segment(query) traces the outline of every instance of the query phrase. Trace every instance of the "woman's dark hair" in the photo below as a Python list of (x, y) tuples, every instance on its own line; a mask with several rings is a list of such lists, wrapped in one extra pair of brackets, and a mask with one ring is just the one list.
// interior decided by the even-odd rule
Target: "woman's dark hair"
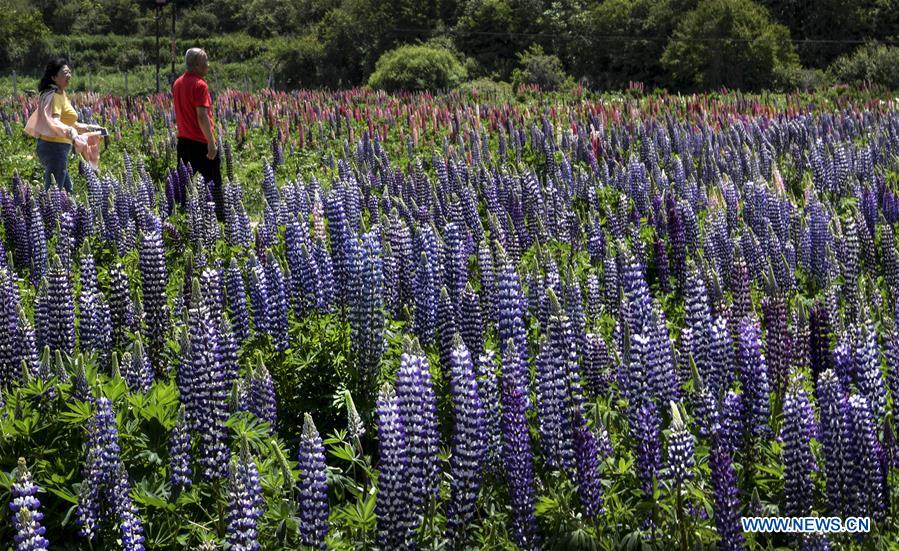
[(62, 58), (56, 58), (47, 63), (44, 74), (39, 83), (38, 90), (42, 93), (47, 90), (49, 90), (54, 83), (52, 79), (64, 66), (68, 64), (66, 59)]

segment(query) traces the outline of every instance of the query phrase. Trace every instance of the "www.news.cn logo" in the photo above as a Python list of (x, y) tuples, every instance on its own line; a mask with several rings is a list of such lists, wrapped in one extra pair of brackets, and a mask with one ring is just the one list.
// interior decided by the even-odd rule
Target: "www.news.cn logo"
[(866, 533), (870, 531), (870, 517), (848, 517), (844, 519), (837, 517), (741, 517), (743, 532), (777, 533)]

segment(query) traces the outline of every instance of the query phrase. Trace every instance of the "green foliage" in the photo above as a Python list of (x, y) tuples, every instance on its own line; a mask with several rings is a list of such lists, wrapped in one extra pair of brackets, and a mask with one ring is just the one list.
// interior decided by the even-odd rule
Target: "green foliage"
[(583, 48), (589, 48), (593, 55), (577, 56), (573, 63), (578, 73), (588, 78), (595, 88), (624, 88), (631, 81), (638, 81), (655, 86), (665, 85), (667, 79), (660, 60), (668, 39), (684, 12), (677, 9), (683, 3), (670, 0), (609, 0), (597, 4), (585, 14), (581, 27)]
[(557, 56), (545, 54), (542, 47), (538, 45), (534, 45), (524, 52), (518, 54), (519, 66), (513, 73), (512, 78), (513, 86), (526, 85), (538, 85), (542, 91), (555, 91), (569, 88), (573, 83), (571, 77), (565, 73), (562, 63)]
[(390, 91), (405, 90), (415, 91), (448, 89), (459, 85), (466, 77), (466, 70), (452, 52), (443, 48), (421, 45), (406, 45), (385, 53), (378, 61), (374, 72), (369, 78), (368, 84), (373, 87)]
[(14, 67), (20, 70), (25, 66), (27, 60), (36, 53), (44, 49), (49, 32), (41, 17), (41, 13), (24, 2), (19, 0), (1, 0), (0, 5), (4, 15), (0, 19), (0, 67)]
[(798, 57), (790, 40), (789, 29), (771, 21), (766, 10), (751, 0), (702, 0), (678, 25), (662, 56), (662, 64), (669, 69), (675, 81), (688, 87), (711, 89), (723, 86), (742, 89), (756, 89), (784, 86), (791, 72), (798, 66)]
[(867, 83), (876, 84), (892, 90), (899, 89), (899, 47), (883, 45), (869, 44), (859, 48), (850, 55), (840, 57), (830, 67), (828, 71), (837, 81), (849, 84), (856, 84)]

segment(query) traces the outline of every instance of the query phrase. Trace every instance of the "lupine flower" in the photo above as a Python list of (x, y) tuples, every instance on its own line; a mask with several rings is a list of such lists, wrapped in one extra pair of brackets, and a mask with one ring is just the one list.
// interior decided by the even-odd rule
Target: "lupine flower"
[[(509, 374), (511, 381), (519, 390), (526, 409), (530, 407), (527, 391), (529, 378), (526, 370), (527, 350), (527, 340), (524, 322), (525, 312), (522, 306), (522, 295), (519, 277), (501, 245), (497, 243), (498, 272), (497, 285), (498, 302), (497, 300), (498, 318), (497, 328), (501, 346), (501, 354), (504, 358), (515, 359), (518, 364), (505, 364), (505, 369), (510, 370)], [(509, 343), (509, 338), (514, 344), (516, 349), (514, 355), (508, 355), (504, 347)]]
[(851, 464), (853, 460), (852, 435), (849, 415), (850, 411), (848, 400), (840, 383), (832, 370), (826, 370), (819, 378), (817, 387), (820, 415), (820, 439), (822, 444), (827, 488), (827, 500), (829, 512), (835, 516), (855, 514), (850, 494), (851, 483)]
[(347, 255), (347, 262), (353, 264), (353, 269), (347, 272), (350, 274), (349, 287), (353, 291), (348, 297), (349, 317), (352, 347), (357, 359), (363, 384), (367, 386), (375, 381), (377, 367), (385, 347), (384, 334), (386, 323), (383, 294), (383, 270), (380, 247), (379, 232), (376, 228), (362, 236), (361, 244), (352, 236), (347, 243), (353, 243), (353, 250), (358, 250), (358, 254)]
[(817, 467), (809, 443), (816, 434), (815, 420), (811, 405), (802, 386), (801, 379), (794, 379), (784, 399), (783, 410), (784, 423), (782, 429), (784, 472), (785, 513), (789, 516), (807, 516), (811, 513), (813, 502), (813, 486), (810, 473)]
[(226, 293), (230, 319), (235, 337), (238, 343), (242, 343), (249, 335), (250, 331), (249, 318), (249, 314), (246, 301), (246, 289), (242, 273), (236, 259), (232, 257), (231, 262), (227, 270), (226, 277)]
[(168, 280), (162, 238), (158, 232), (152, 231), (144, 234), (141, 241), (140, 266), (142, 277), (143, 300), (145, 312), (147, 312), (147, 338), (150, 359), (157, 373), (162, 373), (162, 354), (165, 344), (165, 336), (169, 327), (169, 318), (166, 289)]
[(412, 485), (412, 505), (416, 514), (420, 513), (423, 507), (438, 495), (439, 468), (438, 463), (439, 440), (436, 401), (431, 379), (429, 362), (415, 340), (406, 342), (397, 374), (396, 391), (410, 460), (410, 464), (405, 476), (409, 477)]
[(484, 324), (479, 297), (469, 282), (468, 282), (462, 296), (461, 311), (461, 318), (459, 322), (462, 337), (472, 356), (476, 357), (482, 353), (484, 349), (483, 334)]
[(73, 353), (75, 346), (75, 318), (73, 294), (67, 271), (63, 268), (58, 257), (55, 256), (48, 277), (47, 314), (47, 326), (46, 343), (52, 351), (59, 350), (67, 354)]
[(881, 458), (883, 451), (877, 436), (876, 422), (868, 402), (863, 396), (853, 395), (849, 397), (850, 420), (852, 429), (849, 451), (852, 455), (849, 479), (852, 485), (850, 492), (851, 500), (855, 507), (849, 514), (873, 517), (877, 520), (882, 520), (884, 513), (883, 487), (884, 475), (881, 469)]
[(570, 470), (573, 466), (573, 436), (566, 406), (568, 398), (567, 369), (568, 346), (574, 346), (567, 317), (563, 318), (559, 304), (554, 292), (549, 288), (547, 295), (552, 314), (547, 329), (547, 338), (543, 340), (537, 360), (535, 375), (535, 388), (537, 397), (538, 431), (540, 435), (540, 444), (547, 461), (553, 468)]
[(724, 551), (739, 550), (744, 548), (744, 539), (740, 523), (741, 511), (736, 476), (730, 453), (727, 446), (723, 444), (719, 438), (713, 435), (709, 458), (712, 485), (714, 489), (714, 514), (715, 526), (720, 538), (718, 548)]
[(599, 475), (600, 457), (602, 452), (599, 448), (597, 436), (584, 424), (574, 427), (574, 458), (576, 466), (576, 477), (580, 502), (587, 517), (595, 518), (603, 513), (602, 486)]
[(512, 507), (512, 539), (520, 547), (527, 550), (539, 548), (535, 510), (534, 470), (530, 439), (525, 413), (526, 407), (524, 398), (525, 388), (519, 387), (511, 371), (511, 366), (519, 366), (521, 362), (519, 358), (515, 341), (511, 338), (506, 342), (503, 358), (504, 366), (502, 384), (502, 413), (501, 432), (503, 436), (503, 462), (506, 481), (508, 485)]
[(880, 354), (873, 322), (869, 318), (863, 331), (859, 331), (859, 345), (856, 352), (857, 384), (859, 392), (868, 402), (876, 426), (881, 426), (886, 414), (887, 396), (886, 385), (883, 377)]
[(643, 492), (647, 495), (652, 496), (654, 482), (658, 477), (661, 465), (660, 420), (655, 406), (647, 395), (642, 394), (636, 397), (637, 402), (634, 407), (634, 416), (631, 420), (632, 426), (632, 434), (636, 444), (635, 453), (637, 470)]
[(269, 251), (265, 268), (265, 276), (268, 299), (266, 310), (268, 318), (267, 327), (269, 333), (273, 338), (275, 350), (286, 350), (289, 346), (287, 300), (283, 273), (278, 260)]
[(249, 371), (246, 384), (247, 400), (247, 409), (261, 420), (270, 424), (274, 430), (276, 426), (277, 416), (277, 409), (276, 398), (273, 380), (262, 360), (262, 356), (260, 353), (256, 368)]
[(306, 413), (304, 417), (303, 433), (301, 437), (298, 458), (299, 467), (301, 472), (299, 483), (299, 530), (303, 544), (318, 549), (326, 549), (325, 538), (328, 532), (328, 489), (326, 481), (326, 468), (324, 450), (321, 439), (310, 414)]
[(450, 386), (452, 397), (455, 423), (453, 433), (452, 453), (450, 462), (451, 486), (451, 498), (447, 510), (447, 521), (451, 539), (455, 541), (463, 539), (466, 527), (470, 525), (476, 512), (476, 504), (482, 480), (483, 464), (487, 457), (487, 441), (483, 438), (484, 426), (484, 409), (478, 394), (478, 387), (470, 354), (462, 341), (458, 333), (454, 338), (453, 347), (450, 358)]
[(769, 432), (768, 421), (770, 414), (768, 375), (767, 365), (761, 349), (760, 329), (756, 321), (750, 318), (744, 318), (739, 322), (738, 331), (739, 336), (737, 361), (741, 386), (743, 393), (742, 397), (745, 417), (744, 427), (748, 444), (765, 435)]
[(493, 350), (486, 350), (479, 358), (476, 366), (479, 398), (485, 413), (484, 433), (487, 449), (487, 460), (486, 469), (492, 472), (499, 472), (502, 447), (502, 440), (500, 430), (501, 423), (500, 400), (500, 392), (497, 374), (496, 355)]
[(246, 449), (243, 449), (236, 460), (231, 466), (231, 472), (229, 480), (227, 524), (227, 543), (236, 551), (256, 551), (261, 549), (258, 539), (257, 524), (259, 518), (263, 512), (262, 506), (264, 502), (258, 469), (255, 461)]
[(693, 475), (692, 470), (695, 465), (694, 456), (694, 438), (687, 428), (681, 414), (680, 409), (675, 403), (671, 402), (672, 419), (667, 451), (668, 457), (668, 476), (675, 486), (680, 486), (687, 480), (691, 479)]
[(407, 445), (407, 435), (401, 415), (399, 400), (392, 387), (386, 385), (381, 389), (377, 402), (378, 447), (379, 454), (378, 477), (378, 493), (376, 503), (376, 512), (378, 520), (378, 546), (385, 549), (400, 549), (413, 545), (417, 521), (412, 502), (413, 487), (409, 476), (410, 458)]
[(121, 548), (125, 551), (144, 551), (143, 527), (139, 517), (137, 508), (129, 497), (131, 486), (123, 463), (119, 462), (116, 466), (108, 487), (111, 508), (117, 516), (116, 523), (120, 532)]
[(14, 539), (16, 546), (16, 551), (31, 551), (46, 550), (50, 543), (43, 536), (46, 529), (40, 522), (43, 518), (43, 514), (40, 510), (41, 504), (36, 495), (39, 490), (26, 466), (24, 458), (18, 458), (16, 477), (11, 487), (12, 499), (10, 503), (10, 509), (13, 515), (13, 522), (16, 532)]
[(170, 440), (170, 482), (173, 487), (190, 488), (192, 484), (191, 453), (191, 438), (185, 415), (183, 405), (179, 410), (177, 421), (171, 433)]

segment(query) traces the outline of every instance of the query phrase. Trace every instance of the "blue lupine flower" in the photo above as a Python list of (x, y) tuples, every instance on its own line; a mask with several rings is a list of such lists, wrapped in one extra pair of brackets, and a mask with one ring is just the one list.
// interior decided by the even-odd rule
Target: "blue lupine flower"
[(183, 405), (179, 410), (178, 418), (170, 436), (170, 482), (173, 487), (191, 488), (193, 475), (191, 465), (191, 438), (184, 411)]
[(428, 360), (415, 340), (406, 342), (397, 374), (396, 391), (399, 403), (402, 422), (406, 437), (406, 445), (411, 458), (407, 475), (412, 485), (412, 505), (416, 514), (438, 495), (439, 469), (438, 460), (439, 444), (438, 423), (436, 409), (436, 399), (432, 384)]
[(820, 425), (820, 439), (822, 444), (827, 488), (827, 500), (829, 512), (834, 515), (855, 514), (851, 493), (851, 464), (854, 459), (852, 447), (853, 437), (851, 426), (849, 403), (841, 384), (832, 370), (827, 370), (821, 374), (817, 385)]
[(231, 467), (231, 472), (229, 480), (227, 526), (227, 543), (236, 551), (257, 551), (261, 549), (258, 539), (257, 523), (263, 512), (262, 506), (264, 502), (258, 469), (255, 461), (246, 449), (243, 449), (238, 457)]
[(386, 385), (381, 389), (377, 402), (377, 416), (379, 463), (378, 468), (378, 493), (376, 503), (376, 511), (378, 519), (378, 546), (384, 549), (399, 549), (413, 546), (417, 523), (412, 498), (413, 490), (411, 477), (409, 475), (410, 459), (407, 435), (401, 414), (399, 399), (391, 386)]
[(743, 403), (745, 420), (743, 425), (746, 433), (747, 442), (753, 442), (757, 438), (764, 436), (769, 433), (768, 421), (770, 414), (770, 404), (767, 365), (761, 349), (761, 332), (758, 324), (754, 319), (746, 317), (740, 320), (738, 328), (738, 350), (737, 361), (741, 386), (743, 394)]
[(455, 421), (453, 433), (452, 453), (450, 462), (451, 486), (451, 498), (447, 510), (447, 521), (450, 538), (456, 541), (464, 539), (465, 528), (470, 525), (476, 512), (476, 504), (482, 480), (483, 464), (487, 457), (487, 441), (482, 437), (485, 428), (484, 417), (484, 409), (478, 394), (478, 387), (470, 354), (457, 333), (454, 338), (450, 361), (450, 383)]
[(36, 495), (39, 489), (34, 483), (30, 472), (26, 466), (24, 458), (19, 458), (18, 461), (16, 477), (11, 486), (12, 500), (9, 505), (13, 516), (13, 522), (16, 532), (14, 539), (16, 546), (16, 551), (31, 551), (46, 550), (50, 544), (43, 536), (46, 529), (40, 522), (44, 517), (40, 510), (41, 504)]
[(785, 513), (789, 516), (808, 516), (811, 512), (814, 498), (811, 473), (816, 467), (810, 444), (810, 439), (816, 435), (816, 430), (813, 410), (801, 383), (801, 379), (794, 379), (784, 398), (782, 435), (783, 445)]
[(321, 439), (310, 414), (306, 413), (304, 417), (303, 433), (301, 437), (298, 458), (299, 468), (301, 473), (299, 481), (299, 529), (303, 544), (318, 549), (326, 549), (325, 541), (328, 531), (328, 489), (326, 481), (326, 468), (324, 450)]
[(714, 489), (714, 514), (715, 526), (720, 538), (718, 542), (718, 549), (730, 551), (743, 549), (744, 541), (740, 520), (741, 516), (739, 494), (734, 467), (728, 446), (721, 441), (717, 436), (713, 435), (709, 458), (712, 485)]
[(524, 397), (526, 387), (520, 387), (512, 372), (512, 366), (521, 366), (515, 341), (511, 337), (504, 346), (502, 389), (502, 413), (501, 432), (503, 436), (503, 462), (505, 477), (509, 490), (512, 509), (512, 538), (517, 545), (525, 550), (538, 549), (537, 520), (535, 514), (535, 495), (533, 459), (526, 415), (526, 405)]

